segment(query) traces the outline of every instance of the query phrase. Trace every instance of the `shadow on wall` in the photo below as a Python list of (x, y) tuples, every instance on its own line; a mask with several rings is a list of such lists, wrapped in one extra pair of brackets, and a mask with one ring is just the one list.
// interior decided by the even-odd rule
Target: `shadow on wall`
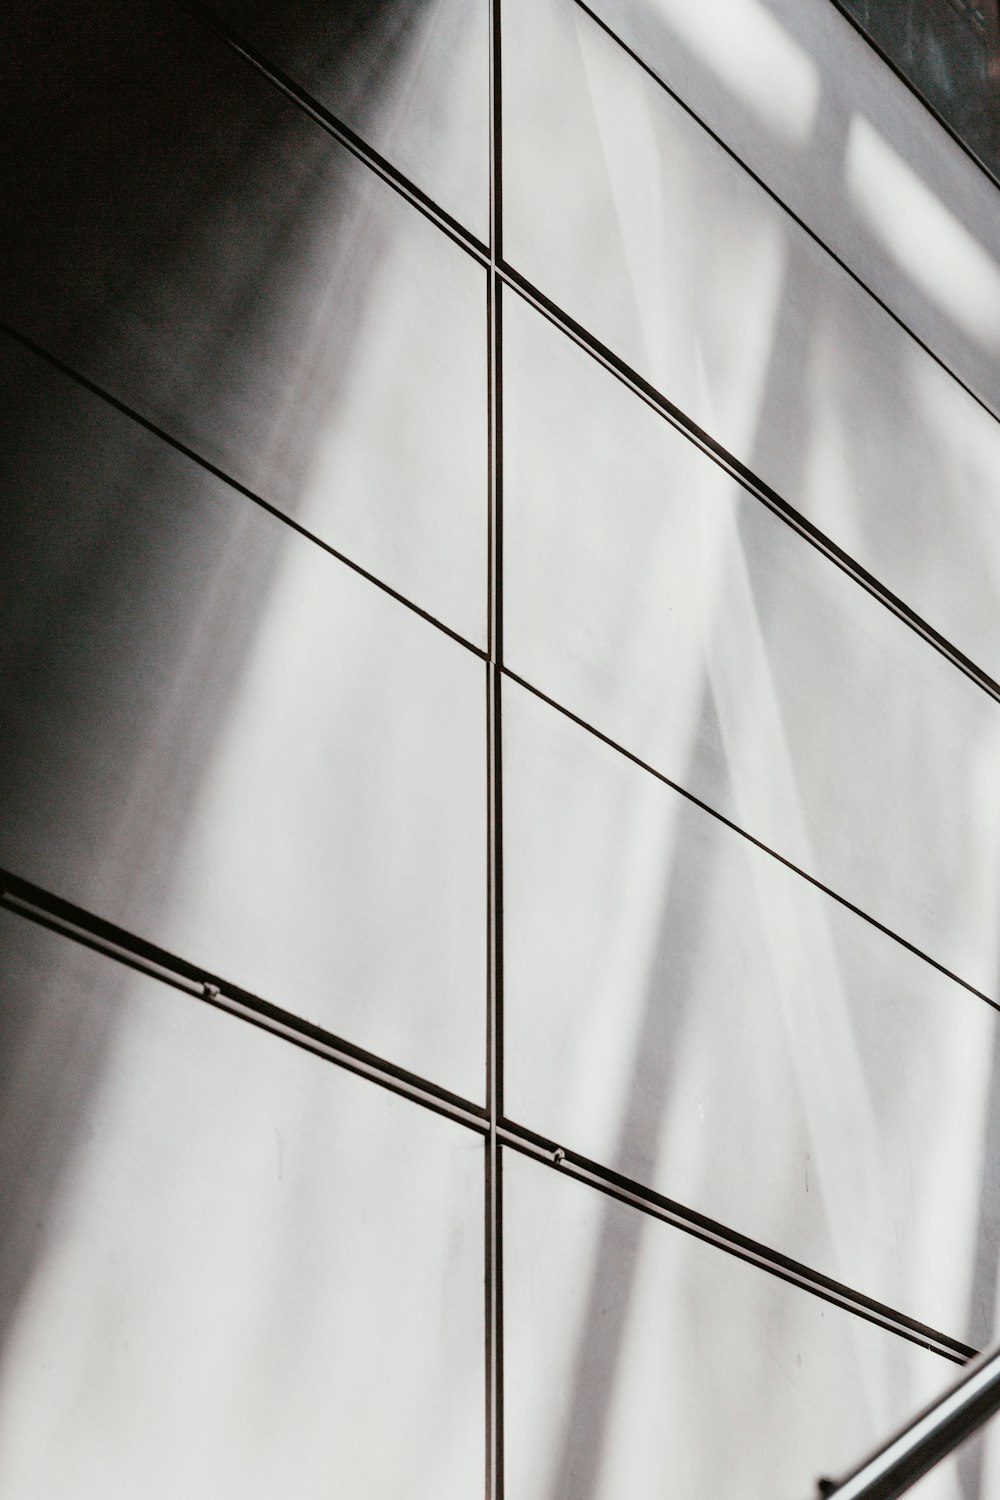
[[(696, 900), (704, 888), (677, 857), (664, 872), (657, 943), (649, 958), (640, 1020), (636, 1030), (631, 1074), (612, 1168), (643, 1181), (652, 1181), (673, 1085), (682, 1055), (691, 1002), (697, 988), (692, 968), (699, 954), (705, 917)], [(565, 1413), (547, 1500), (594, 1500), (605, 1491), (599, 1479), (614, 1406), (643, 1236), (648, 1232), (646, 1216), (635, 1211), (623, 1219), (620, 1206), (611, 1198), (604, 1203), (600, 1231), (589, 1274), (586, 1311), (580, 1316), (581, 1339), (576, 1354), (572, 1389), (565, 1397)], [(685, 829), (695, 829), (704, 814), (690, 802), (680, 802), (675, 854), (685, 847)], [(711, 692), (706, 684), (700, 705), (701, 731), (714, 726)], [(651, 1491), (663, 1484), (663, 1477), (650, 1476)], [(687, 1375), (695, 1382), (699, 1373), (691, 1369)]]
[[(398, 271), (397, 219), (411, 212), (188, 15), (168, 4), (82, 6), (46, 0), (11, 15), (2, 62), (7, 103), (2, 146), (7, 215), (0, 315), (23, 334), (294, 514), (317, 458), (353, 397), (349, 371), (364, 364), (387, 261)], [(151, 914), (169, 905), (175, 871), (239, 702), (262, 657), (286, 651), (302, 715), (270, 762), (276, 774), (314, 776), (314, 763), (303, 759), (304, 723), (322, 751), (321, 723), (352, 721), (373, 668), (364, 633), (333, 689), (307, 633), (296, 639), (286, 604), (290, 562), (310, 551), (315, 567), (341, 568), (211, 475), (13, 342), (3, 340), (5, 590), (0, 598), (4, 820), (0, 864), (116, 919), (136, 900)], [(112, 1034), (92, 1026), (81, 1045), (49, 1046), (46, 998), (60, 990), (60, 973), (17, 977), (1, 1019), (0, 1116), (14, 1099), (31, 1106), (3, 1150), (0, 1341), (30, 1287), (33, 1267), (57, 1213), (80, 1119), (101, 1083)], [(331, 94), (362, 84), (366, 110), (377, 111), (381, 92), (398, 102), (430, 0), (343, 8), (321, 66)], [(364, 441), (390, 447), (396, 464), (411, 456), (429, 484), (439, 464), (417, 411), (413, 435), (391, 440), (401, 421), (392, 406), (413, 377), (385, 329), (376, 327), (375, 412)], [(267, 830), (268, 806), (234, 810), (235, 827), (254, 826), (264, 850), (256, 881), (279, 880), (296, 861), (299, 827)], [(337, 527), (337, 477), (379, 500), (398, 479), (386, 466), (372, 478), (355, 454), (348, 463), (327, 465), (324, 503)], [(324, 6), (270, 6), (270, 21), (306, 38)], [(362, 806), (353, 849), (363, 851), (379, 810)], [(249, 847), (211, 851), (230, 866), (256, 855)], [(343, 877), (377, 887), (379, 872), (355, 867)], [(480, 368), (474, 339), (467, 361)]]
[(276, 7), (265, 0), (208, 0), (207, 8), (308, 91), (483, 242), (488, 239), (488, 4), (481, 0), (407, 0), (372, 6), (361, 0), (324, 4), (319, 0), (286, 0)]
[[(0, 913), (5, 1012), (25, 1001), (37, 1020), (19, 1055), (20, 1080), (6, 1070), (1, 1111), (4, 1134), (39, 1174), (35, 1205), (44, 1219), (39, 1264), (0, 1354), (0, 1487), (5, 1496), (105, 1495), (114, 1500), (141, 1493), (155, 1500), (194, 1494), (269, 1500), (293, 1477), (297, 1496), (328, 1496), (332, 1485), (358, 1495), (416, 1494), (429, 1500), (473, 1494), (482, 1471), (482, 1216), (476, 1211), (483, 1166), (478, 1140), (430, 1113), (191, 999), (9, 913)], [(37, 1072), (47, 1059), (58, 1075), (68, 1055), (84, 1065), (87, 1047), (100, 1052), (101, 1086), (87, 1098), (38, 1089)], [(45, 1180), (61, 1155), (61, 1183)]]
[[(216, 36), (170, 3), (86, 13), (50, 0), (20, 16), (3, 64), (9, 71), (10, 125), (3, 144), (8, 226), (0, 317), (137, 410), (219, 468), (409, 594), (417, 583), (431, 593), (418, 558), (398, 556), (418, 526), (399, 507), (400, 467), (422, 505), (417, 517), (432, 554), (445, 543), (428, 514), (424, 492), (482, 491), (477, 446), (482, 429), (482, 277), (461, 253)], [(366, 30), (356, 16), (341, 77), (331, 65), (325, 78), (331, 99), (363, 77), (370, 114), (381, 93), (420, 95), (436, 75), (423, 61), (431, 43), (416, 20), (433, 4), (405, 6), (413, 24), (399, 34), (400, 7), (370, 6)], [(468, 101), (444, 86), (448, 121), (462, 140), (476, 132), (457, 130)], [(453, 402), (451, 446), (435, 442), (444, 402)], [(465, 609), (453, 625), (468, 634), (481, 625)], [(415, 67), (402, 51), (408, 38), (422, 46)], [(385, 15), (392, 12), (394, 46), (384, 46)], [(419, 600), (434, 612), (455, 607), (433, 597)], [(421, 358), (421, 383), (412, 382), (413, 359)], [(453, 170), (440, 150), (441, 172)]]

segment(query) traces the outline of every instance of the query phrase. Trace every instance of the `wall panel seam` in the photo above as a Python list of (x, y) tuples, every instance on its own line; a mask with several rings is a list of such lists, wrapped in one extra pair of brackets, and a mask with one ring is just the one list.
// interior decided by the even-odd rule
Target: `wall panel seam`
[(386, 159), (317, 99), (282, 70), (199, 0), (173, 0), (174, 4), (226, 44), (264, 79), (395, 191), (482, 265), (489, 264), (489, 250), (478, 238)]
[(499, 1132), (504, 1145), (557, 1172), (717, 1248), (807, 1292), (958, 1364), (974, 1357), (978, 1350), (854, 1289), (653, 1190), (579, 1154), (553, 1144), (516, 1122), (504, 1119)]
[(482, 1134), (488, 1130), (485, 1109), (291, 1012), (107, 922), (5, 872), (0, 872), (0, 908), (12, 913), (211, 1006), (255, 1026), (273, 1036), (351, 1072)]
[[(19, 878), (0, 872), (0, 908), (185, 994), (196, 1002), (206, 1003), (273, 1036), (476, 1133), (488, 1142), (492, 1128), (487, 1110), (266, 1002), (217, 976), (207, 977), (203, 970)], [(849, 1312), (954, 1361), (963, 1362), (977, 1352), (968, 1345), (791, 1258), (572, 1150), (567, 1151), (520, 1123), (498, 1116), (495, 1123), (496, 1146), (512, 1149), (716, 1248)]]
[(464, 637), (454, 629), (276, 506), (150, 419), (54, 355), (4, 320), (0, 319), (0, 332), (133, 422), (268, 514), (304, 540), (313, 544), (332, 558), (483, 661), (487, 660), (487, 652)]
[(503, 1107), (503, 990), (504, 968), (503, 871), (502, 663), (503, 657), (503, 385), (502, 290), (498, 270), (502, 249), (502, 123), (500, 0), (489, 0), (489, 256), (487, 312), (488, 342), (488, 620), (487, 715), (488, 732), (487, 825), (488, 863), (487, 875), (489, 951), (487, 1007), (487, 1106), (489, 1130), (486, 1146), (486, 1237), (489, 1253), (487, 1293), (486, 1410), (487, 1451), (486, 1500), (502, 1500), (504, 1489), (503, 1235), (502, 1157), (497, 1130)]

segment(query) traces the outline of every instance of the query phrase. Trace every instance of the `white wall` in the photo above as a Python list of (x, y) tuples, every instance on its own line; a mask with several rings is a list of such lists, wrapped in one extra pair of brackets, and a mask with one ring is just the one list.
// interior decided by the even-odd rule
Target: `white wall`
[[(392, 6), (218, 0), (207, 17), (165, 0), (94, 11), (45, 0), (15, 25), (4, 165), (14, 219), (0, 298), (4, 571), (0, 610), (0, 860), (21, 913), (1, 912), (0, 1173), (8, 1231), (0, 1250), (0, 1490), (12, 1500), (128, 1495), (467, 1498), (505, 1477), (507, 1500), (808, 1496), (817, 1474), (845, 1466), (955, 1374), (953, 1356), (992, 1337), (998, 1277), (1000, 1106), (1000, 706), (982, 679), (1000, 675), (1000, 238), (993, 187), (827, 0), (594, 0), (411, 0)], [(989, 1493), (989, 1449), (926, 1480), (927, 1500)], [(491, 129), (490, 48), (499, 38), (503, 106)], [(244, 1006), (222, 1015), (205, 980)]]

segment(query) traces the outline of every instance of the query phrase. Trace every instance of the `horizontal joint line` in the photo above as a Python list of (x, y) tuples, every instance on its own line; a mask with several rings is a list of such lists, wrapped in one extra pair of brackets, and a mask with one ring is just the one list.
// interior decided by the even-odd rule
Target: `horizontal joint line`
[(939, 972), (996, 1010), (1000, 1010), (1000, 1001), (981, 990), (867, 912), (802, 868), (672, 778), (510, 668), (501, 667), (504, 676), (562, 715), (639, 768), (662, 783), (771, 858)]
[(561, 1147), (554, 1147), (515, 1122), (506, 1119), (498, 1128), (498, 1139), (505, 1145), (558, 1172), (676, 1228), (805, 1291), (957, 1363), (965, 1363), (977, 1353), (973, 1348), (900, 1312), (768, 1248), (687, 1207), (664, 1197), (650, 1188)]
[(483, 661), (489, 660), (487, 651), (471, 642), (455, 630), (279, 508), (116, 396), (50, 352), (12, 325), (0, 318), (0, 332), (114, 409), (262, 510), (303, 539), (313, 544), (339, 563)]
[(471, 1102), (437, 1087), (338, 1037), (323, 1028), (254, 995), (82, 910), (16, 878), (5, 874), (0, 877), (0, 905), (19, 916), (251, 1024), (326, 1061), (362, 1077), (485, 1136), (490, 1126), (485, 1112)]

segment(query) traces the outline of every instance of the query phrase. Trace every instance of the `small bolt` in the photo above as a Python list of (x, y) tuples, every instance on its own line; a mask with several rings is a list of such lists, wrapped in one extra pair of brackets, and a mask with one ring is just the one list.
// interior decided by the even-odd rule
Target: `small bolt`
[(565, 1161), (565, 1151), (561, 1148), (556, 1148), (553, 1153), (552, 1161), (554, 1165), (559, 1166)]
[(206, 999), (214, 999), (219, 997), (220, 993), (219, 986), (205, 981), (202, 986), (203, 990), (203, 994)]

